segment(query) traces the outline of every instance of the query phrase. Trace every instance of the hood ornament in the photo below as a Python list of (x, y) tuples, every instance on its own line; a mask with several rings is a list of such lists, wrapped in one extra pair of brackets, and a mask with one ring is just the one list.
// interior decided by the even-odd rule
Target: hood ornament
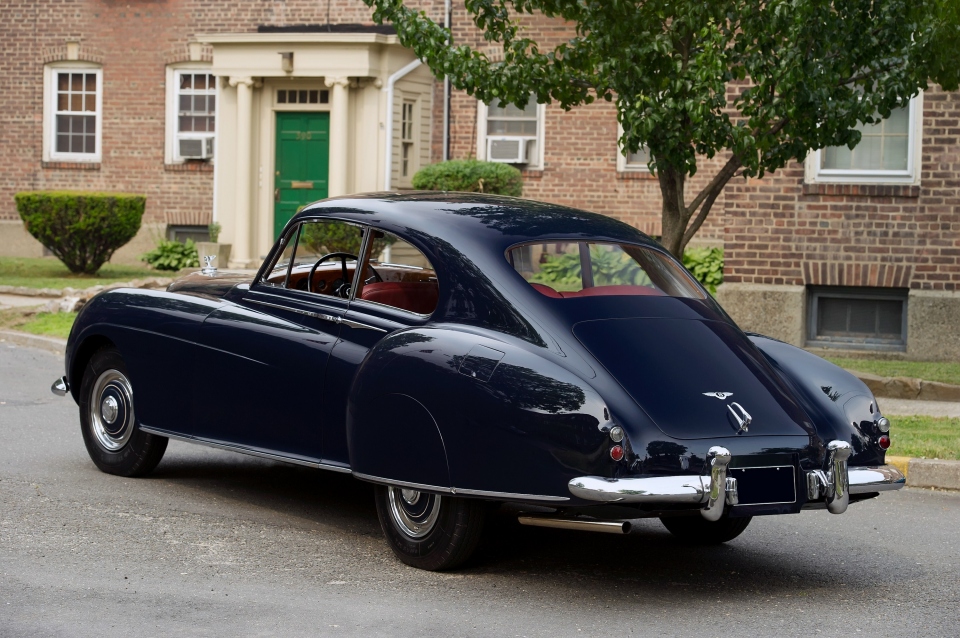
[(205, 265), (201, 270), (201, 273), (205, 275), (212, 275), (217, 272), (217, 268), (211, 264), (216, 259), (216, 255), (204, 255), (203, 258)]
[(733, 395), (733, 392), (706, 392), (701, 394), (705, 395), (703, 396), (711, 397), (723, 400)]

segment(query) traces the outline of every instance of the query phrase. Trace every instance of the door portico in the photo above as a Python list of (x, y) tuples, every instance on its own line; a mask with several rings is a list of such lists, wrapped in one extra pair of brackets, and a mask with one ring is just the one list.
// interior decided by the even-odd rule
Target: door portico
[[(299, 198), (284, 193), (280, 183), (318, 181), (284, 176), (283, 127), (289, 125), (291, 112), (311, 117), (311, 127), (326, 117), (326, 192), (298, 185), (318, 195), (314, 199), (383, 189), (387, 118), (399, 118), (397, 105), (388, 105), (384, 86), (390, 75), (413, 61), (413, 53), (399, 45), (396, 36), (375, 32), (326, 33), (284, 32), (206, 35), (197, 39), (214, 47), (212, 73), (218, 77), (218, 124), (214, 180), (214, 219), (222, 225), (221, 241), (233, 244), (231, 267), (255, 268), (272, 245), (289, 207), (277, 206), (278, 195), (288, 204)], [(433, 77), (425, 66), (403, 79), (405, 94), (418, 95), (427, 109), (431, 101)], [(393, 127), (390, 156), (399, 156), (398, 125)], [(322, 159), (314, 156), (320, 147), (314, 143), (310, 152), (310, 164), (317, 166)], [(429, 130), (424, 147), (429, 150)]]

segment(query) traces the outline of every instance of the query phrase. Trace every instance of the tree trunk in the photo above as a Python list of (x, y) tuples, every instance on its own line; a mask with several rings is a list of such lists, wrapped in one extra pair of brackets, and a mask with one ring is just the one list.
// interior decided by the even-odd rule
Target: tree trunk
[(683, 238), (689, 218), (684, 201), (684, 174), (671, 168), (664, 168), (658, 171), (658, 178), (662, 195), (662, 227), (661, 244), (672, 254), (681, 260), (684, 246)]

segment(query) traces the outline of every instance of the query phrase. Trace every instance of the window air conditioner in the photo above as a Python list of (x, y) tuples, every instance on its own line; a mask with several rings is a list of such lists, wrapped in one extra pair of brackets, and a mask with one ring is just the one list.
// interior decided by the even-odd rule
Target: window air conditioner
[(197, 139), (178, 139), (180, 157), (184, 159), (209, 159), (213, 157), (214, 141), (212, 137)]
[(525, 164), (528, 162), (527, 153), (529, 142), (534, 141), (535, 137), (487, 136), (487, 147), (486, 160), (493, 162), (516, 164)]

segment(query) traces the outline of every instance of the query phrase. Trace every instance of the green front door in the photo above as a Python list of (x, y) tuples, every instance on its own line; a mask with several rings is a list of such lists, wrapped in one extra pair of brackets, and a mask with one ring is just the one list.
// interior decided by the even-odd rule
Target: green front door
[(329, 141), (329, 112), (277, 112), (274, 233), (277, 238), (285, 225), (302, 205), (328, 197)]

